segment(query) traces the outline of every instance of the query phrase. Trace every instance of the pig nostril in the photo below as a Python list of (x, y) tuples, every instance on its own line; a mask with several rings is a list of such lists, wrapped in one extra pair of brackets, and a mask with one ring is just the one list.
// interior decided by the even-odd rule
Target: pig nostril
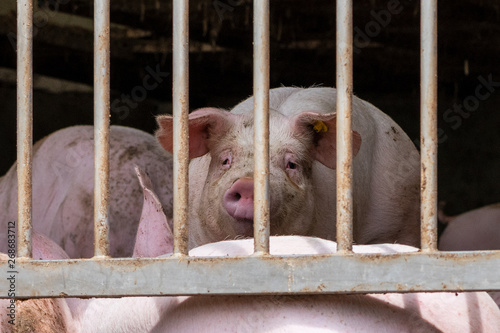
[(253, 222), (253, 179), (241, 178), (233, 183), (229, 189), (225, 193), (223, 201), (223, 205), (228, 214), (232, 217), (237, 221), (244, 222)]

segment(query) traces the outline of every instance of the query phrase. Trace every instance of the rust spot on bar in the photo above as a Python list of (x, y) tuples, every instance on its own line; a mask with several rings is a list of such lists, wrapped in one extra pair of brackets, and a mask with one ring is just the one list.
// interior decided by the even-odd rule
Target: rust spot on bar
[(299, 292), (308, 293), (319, 293), (328, 288), (322, 283), (315, 288), (307, 288), (307, 287), (300, 290)]

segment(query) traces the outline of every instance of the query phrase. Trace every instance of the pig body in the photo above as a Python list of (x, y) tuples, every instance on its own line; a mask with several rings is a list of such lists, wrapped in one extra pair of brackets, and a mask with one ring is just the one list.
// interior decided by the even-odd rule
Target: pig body
[(447, 221), (447, 226), (441, 235), (439, 241), (439, 249), (443, 251), (462, 251), (485, 250), (500, 250), (500, 203), (498, 203), (469, 211), (454, 217), (442, 216), (441, 220)]
[[(311, 235), (334, 240), (336, 236), (336, 127), (336, 90), (332, 88), (284, 88), (270, 89), (270, 198), (271, 234), (278, 235), (288, 234)], [(252, 237), (253, 230), (253, 98), (249, 98), (233, 108), (230, 113), (219, 109), (200, 109), (190, 114), (190, 199), (190, 248), (211, 242), (244, 236)], [(394, 121), (371, 104), (353, 97), (353, 154), (354, 240), (358, 243), (373, 243), (396, 242), (419, 247), (419, 155), (413, 143)], [(160, 128), (155, 135), (166, 150), (172, 151), (172, 117), (161, 116), (157, 118)]]
[[(70, 305), (75, 323), (80, 332), (106, 332), (111, 333), (144, 332), (331, 332), (473, 332), (495, 333), (500, 331), (500, 311), (486, 292), (474, 293), (419, 293), (397, 294), (286, 296), (203, 296), (181, 297), (126, 297), (118, 299), (102, 299), (78, 300), (80, 306)], [(144, 231), (137, 235), (134, 253), (143, 256), (153, 256), (162, 252), (171, 253), (171, 230), (164, 225), (168, 225), (165, 215), (151, 217), (155, 193), (149, 188), (150, 182), (145, 174), (137, 171), (144, 193), (144, 206), (139, 229)], [(270, 240), (270, 252), (275, 255), (336, 253), (336, 242), (317, 238), (298, 236), (272, 236)], [(211, 243), (191, 250), (189, 256), (216, 257), (252, 255), (253, 251), (253, 240), (247, 239)], [(395, 244), (376, 244), (372, 245), (353, 245), (353, 251), (357, 253), (389, 253), (418, 251), (413, 247)]]
[[(473, 293), (419, 293), (397, 294), (341, 295), (254, 296), (250, 295), (238, 296), (147, 297), (114, 299), (92, 299), (80, 318), (78, 326), (82, 332), (219, 332), (223, 331), (236, 332), (474, 332), (499, 332), (500, 322), (500, 311), (485, 292)], [(336, 242), (316, 238), (299, 236), (270, 237), (271, 253), (276, 255), (299, 254), (320, 254), (336, 252)], [(212, 243), (190, 250), (190, 256), (206, 256), (250, 255), (253, 251), (253, 241), (248, 239)], [(391, 244), (355, 245), (353, 250), (358, 253), (389, 253), (418, 251), (413, 247)]]
[[(439, 238), (439, 250), (444, 251), (463, 251), (486, 250), (500, 250), (500, 203), (497, 203), (466, 212), (457, 216), (447, 216), (440, 210), (440, 220), (447, 223), (447, 226)], [(490, 295), (500, 308), (500, 292), (489, 292)]]
[[(57, 131), (35, 144), (33, 155), (33, 229), (48, 236), (58, 244), (73, 258), (85, 258), (93, 256), (94, 174), (94, 129), (90, 126), (76, 126)], [(133, 245), (137, 230), (143, 199), (140, 185), (134, 173), (134, 166), (137, 165), (150, 174), (166, 214), (172, 216), (172, 161), (170, 156), (164, 152), (151, 135), (135, 129), (112, 125), (110, 133), (110, 186), (109, 215), (111, 256), (132, 256)], [(17, 220), (17, 173), (15, 164), (0, 181), (0, 223)], [(0, 251), (7, 252), (6, 226), (0, 230)]]

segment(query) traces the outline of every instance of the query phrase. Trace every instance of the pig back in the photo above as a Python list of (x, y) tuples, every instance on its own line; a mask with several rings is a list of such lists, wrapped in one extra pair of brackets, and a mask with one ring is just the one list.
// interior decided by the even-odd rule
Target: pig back
[[(33, 155), (33, 229), (49, 237), (64, 249), (73, 258), (93, 256), (94, 130), (92, 126), (73, 126), (53, 133), (34, 146)], [(142, 191), (133, 167), (138, 165), (149, 174), (155, 186), (155, 190), (162, 202), (166, 214), (170, 217), (172, 213), (172, 157), (161, 149), (152, 135), (136, 129), (119, 126), (110, 126), (110, 186), (109, 215), (111, 256), (131, 256), (143, 201)], [(2, 222), (17, 221), (17, 188), (16, 163), (0, 181), (0, 215)], [(6, 251), (6, 226), (0, 232), (0, 251)]]

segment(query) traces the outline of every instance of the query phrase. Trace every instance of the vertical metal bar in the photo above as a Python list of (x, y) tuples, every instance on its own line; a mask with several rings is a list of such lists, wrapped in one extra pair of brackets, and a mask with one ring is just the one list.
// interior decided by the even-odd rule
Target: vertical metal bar
[(94, 255), (100, 257), (105, 256), (109, 256), (109, 233), (108, 214), (109, 182), (109, 159), (110, 95), (110, 7), (109, 0), (94, 0), (94, 7), (94, 118), (95, 161), (94, 192)]
[(437, 129), (437, 0), (421, 1), (421, 190), (421, 242), (422, 250), (427, 251), (436, 251), (437, 247), (437, 146), (438, 142)]
[(352, 0), (337, 0), (337, 19), (336, 23), (337, 37), (336, 72), (337, 100), (336, 111), (337, 109), (337, 233), (336, 237), (338, 245), (338, 252), (352, 251), (353, 232), (352, 228), (353, 212), (352, 179), (352, 136), (351, 121), (353, 78), (352, 74), (353, 42), (352, 29), (353, 31), (352, 14)]
[(33, 107), (32, 100), (33, 85), (32, 74), (32, 55), (33, 49), (32, 45), (33, 29), (33, 0), (19, 0), (17, 4), (17, 114), (17, 166), (18, 188), (18, 230), (17, 257), (32, 257), (32, 245), (31, 241), (32, 227), (32, 135), (33, 129), (32, 122), (33, 116), (32, 111)]
[(255, 254), (269, 253), (270, 213), (269, 180), (269, 72), (270, 68), (269, 59), (269, 0), (256, 0), (254, 3), (254, 67), (253, 73), (254, 81), (253, 86), (254, 96), (254, 238)]
[(188, 144), (189, 84), (189, 5), (188, 1), (182, 0), (175, 0), (173, 4), (173, 122), (174, 126), (173, 137), (173, 154), (174, 158), (173, 169), (174, 195), (175, 194), (173, 203), (174, 207), (174, 254), (181, 255), (187, 255), (188, 251), (188, 170), (189, 163)]

